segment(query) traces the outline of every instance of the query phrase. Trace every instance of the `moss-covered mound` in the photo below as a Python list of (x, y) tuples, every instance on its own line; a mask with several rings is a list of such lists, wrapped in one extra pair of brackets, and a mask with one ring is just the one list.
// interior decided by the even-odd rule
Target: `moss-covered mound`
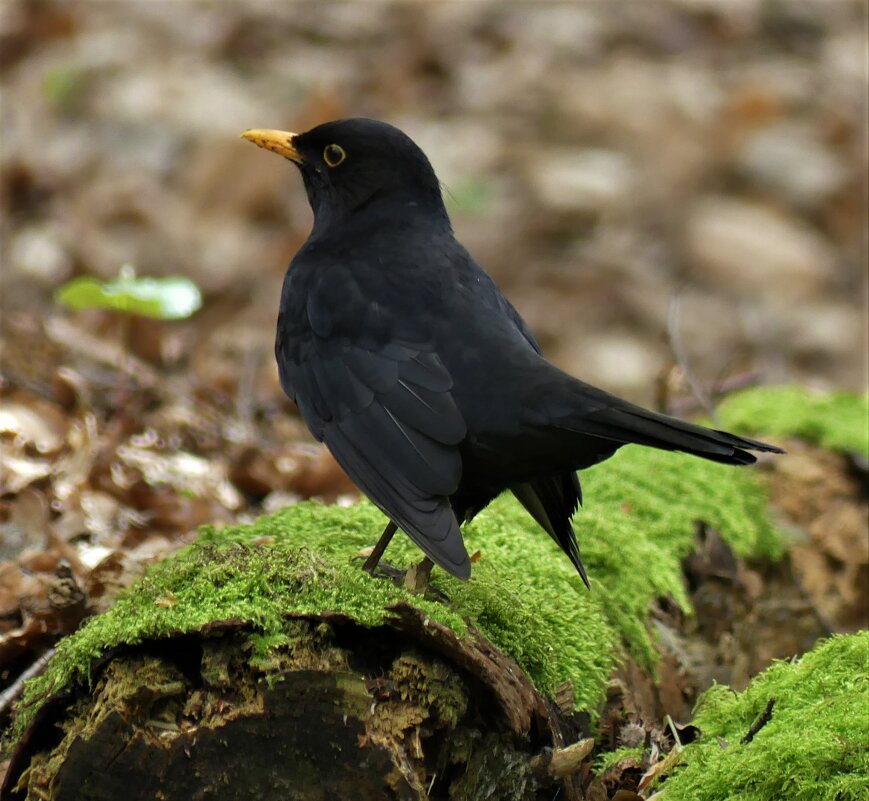
[[(347, 509), (305, 502), (248, 525), (218, 529), (206, 527), (196, 543), (155, 567), (110, 610), (61, 643), (45, 674), (28, 684), (15, 729), (20, 732), (32, 718), (41, 700), (65, 687), (86, 681), (93, 662), (113, 647), (195, 630), (220, 620), (246, 621), (261, 632), (264, 646), (283, 643), (286, 614), (342, 613), (369, 627), (389, 618), (391, 605), (407, 601), (461, 635), (469, 623), (519, 663), (542, 693), (549, 694), (566, 679), (572, 682), (577, 709), (596, 710), (613, 667), (624, 653), (648, 668), (656, 663), (647, 610), (654, 598), (668, 596), (685, 609), (688, 603), (680, 562), (693, 548), (697, 520), (713, 526), (738, 556), (778, 558), (785, 548), (767, 515), (765, 495), (754, 470), (732, 468), (681, 455), (629, 447), (605, 463), (583, 473), (586, 506), (574, 520), (593, 587), (588, 593), (564, 555), (513, 500), (502, 497), (465, 529), (469, 551), (479, 550), (471, 582), (463, 584), (435, 569), (432, 581), (451, 599), (445, 604), (413, 597), (386, 581), (370, 579), (352, 558), (378, 537), (385, 518), (366, 501)], [(743, 394), (726, 405), (722, 415), (730, 425), (743, 413), (747, 429), (764, 428), (785, 405), (793, 412), (787, 424), (771, 426), (784, 434), (809, 430), (800, 414), (820, 415), (811, 431), (853, 450), (857, 427), (852, 421), (841, 431), (837, 426), (862, 403), (824, 405), (797, 413), (787, 401), (791, 390), (758, 390)], [(389, 561), (402, 567), (421, 556), (405, 537), (398, 536), (386, 554)]]
[[(721, 684), (713, 687), (701, 698), (694, 723), (704, 733), (700, 740), (687, 746), (681, 757), (681, 765), (664, 785), (664, 801), (862, 801), (869, 797), (869, 631), (853, 635), (835, 637), (819, 645), (795, 663), (779, 662), (754, 679), (745, 692), (737, 694)], [(776, 699), (765, 724), (757, 729), (771, 699)], [(757, 732), (745, 743), (753, 728)]]
[(756, 388), (733, 395), (720, 408), (719, 413), (723, 424), (741, 432), (783, 437), (790, 436), (805, 439), (827, 449), (861, 454), (869, 458), (869, 394), (859, 395), (847, 392), (815, 393), (801, 387), (781, 386)]
[[(343, 613), (370, 627), (389, 617), (389, 607), (400, 601), (410, 602), (461, 635), (468, 621), (524, 668), (540, 691), (550, 695), (561, 682), (571, 680), (578, 709), (595, 710), (623, 646), (640, 663), (651, 666), (655, 658), (648, 626), (648, 607), (654, 598), (668, 595), (688, 606), (679, 561), (693, 549), (695, 522), (702, 519), (719, 530), (738, 555), (777, 556), (783, 548), (767, 516), (765, 496), (751, 470), (735, 469), (678, 455), (630, 447), (606, 464), (584, 473), (587, 506), (575, 521), (593, 588), (587, 592), (567, 559), (516, 502), (504, 497), (483, 513), (465, 533), (470, 551), (480, 550), (471, 582), (461, 583), (435, 569), (432, 582), (449, 596), (449, 604), (423, 600), (385, 581), (371, 579), (353, 559), (360, 549), (375, 542), (385, 519), (366, 501), (349, 508), (303, 503), (245, 526), (204, 529), (196, 543), (155, 567), (107, 613), (88, 622), (78, 633), (61, 642), (46, 674), (29, 684), (17, 730), (28, 722), (39, 699), (71, 683), (86, 680), (92, 662), (111, 647), (193, 630), (220, 620), (245, 620), (263, 632), (264, 642), (282, 642), (285, 614)], [(405, 537), (396, 537), (386, 556), (391, 562), (406, 566), (420, 555)]]

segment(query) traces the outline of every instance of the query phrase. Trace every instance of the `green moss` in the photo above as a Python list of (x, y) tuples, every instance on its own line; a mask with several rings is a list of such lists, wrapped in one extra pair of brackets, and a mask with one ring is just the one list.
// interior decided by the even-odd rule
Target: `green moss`
[[(493, 504), (466, 530), (468, 549), (481, 551), (470, 582), (462, 583), (436, 569), (433, 581), (451, 598), (449, 606), (411, 596), (388, 581), (370, 579), (351, 558), (376, 539), (385, 519), (366, 501), (349, 508), (304, 502), (249, 525), (223, 528), (205, 527), (195, 544), (155, 566), (105, 614), (89, 621), (79, 632), (61, 642), (46, 674), (28, 684), (18, 731), (28, 722), (40, 698), (71, 683), (85, 680), (94, 660), (111, 647), (194, 630), (216, 621), (242, 619), (260, 631), (256, 657), (265, 658), (270, 645), (287, 642), (285, 613), (314, 614), (327, 610), (345, 613), (366, 627), (381, 624), (389, 617), (388, 606), (407, 600), (463, 636), (467, 620), (521, 665), (543, 693), (550, 693), (567, 678), (571, 680), (578, 709), (595, 710), (623, 647), (640, 663), (651, 667), (656, 660), (648, 624), (648, 607), (655, 597), (670, 596), (687, 608), (679, 561), (693, 549), (695, 521), (702, 519), (717, 528), (738, 554), (778, 556), (783, 548), (766, 516), (764, 495), (751, 471), (730, 468), (680, 455), (630, 448), (582, 475), (588, 504), (575, 521), (593, 588), (588, 592), (563, 554), (516, 502), (506, 497)], [(398, 536), (388, 550), (388, 561), (403, 566), (420, 557), (406, 537)]]
[[(752, 470), (734, 469), (685, 456), (629, 447), (605, 463), (582, 474), (587, 506), (574, 519), (594, 591), (587, 593), (567, 560), (512, 499), (502, 497), (466, 529), (468, 548), (482, 551), (471, 582), (465, 585), (436, 570), (434, 579), (452, 599), (449, 607), (412, 596), (384, 581), (373, 581), (349, 560), (360, 548), (373, 543), (383, 524), (383, 516), (367, 502), (348, 509), (303, 503), (249, 525), (218, 530), (206, 526), (196, 544), (154, 568), (109, 611), (63, 642), (45, 675), (29, 683), (17, 730), (22, 730), (45, 694), (86, 678), (94, 660), (112, 646), (189, 631), (220, 620), (246, 620), (260, 632), (255, 655), (263, 659), (275, 645), (288, 641), (284, 613), (315, 614), (324, 610), (343, 612), (369, 627), (386, 621), (388, 606), (404, 599), (462, 635), (468, 619), (501, 649), (512, 654), (545, 694), (566, 679), (572, 680), (578, 709), (594, 710), (622, 648), (641, 664), (653, 667), (655, 656), (648, 625), (648, 607), (653, 598), (669, 595), (688, 608), (679, 561), (693, 549), (694, 521), (703, 520), (718, 530), (738, 555), (776, 559), (785, 547), (767, 518), (765, 497)], [(738, 394), (720, 408), (725, 424), (745, 431), (809, 437), (828, 447), (854, 450), (865, 446), (867, 398), (843, 393), (820, 397), (795, 388), (761, 388)], [(388, 552), (388, 560), (403, 566), (420, 555), (409, 541), (399, 535)]]
[(869, 396), (843, 392), (825, 394), (815, 393), (800, 387), (783, 386), (754, 388), (731, 396), (719, 409), (723, 425), (748, 433), (776, 436), (793, 436), (806, 439), (828, 449), (849, 452), (857, 452), (869, 457)]
[(622, 760), (630, 760), (637, 763), (637, 765), (643, 765), (645, 760), (645, 749), (642, 747), (620, 747), (615, 750), (601, 753), (594, 761), (594, 769), (596, 774), (601, 775), (613, 767)]
[[(245, 621), (257, 631), (249, 642), (254, 660), (268, 660), (276, 647), (293, 642), (294, 633), (285, 616), (333, 611), (351, 616), (367, 627), (386, 622), (390, 604), (410, 602), (461, 636), (467, 632), (467, 620), (502, 650), (513, 655), (543, 693), (551, 694), (566, 678), (572, 682), (577, 709), (596, 710), (616, 662), (626, 652), (641, 665), (653, 668), (656, 660), (647, 610), (655, 597), (670, 596), (687, 611), (688, 601), (679, 562), (693, 550), (695, 523), (701, 519), (716, 529), (739, 556), (776, 559), (785, 548), (767, 516), (765, 495), (753, 469), (737, 469), (684, 456), (631, 447), (581, 475), (587, 503), (574, 520), (593, 588), (587, 592), (567, 559), (515, 501), (501, 497), (465, 530), (468, 549), (481, 551), (469, 583), (460, 583), (436, 569), (432, 580), (451, 598), (448, 605), (422, 600), (383, 580), (371, 580), (351, 558), (377, 538), (384, 523), (383, 515), (366, 501), (349, 508), (302, 503), (243, 527), (204, 528), (196, 543), (154, 567), (105, 614), (91, 620), (74, 635), (61, 641), (46, 673), (28, 683), (15, 730), (22, 732), (45, 697), (70, 685), (87, 681), (93, 662), (112, 647), (192, 631), (217, 621)], [(799, 389), (751, 389), (722, 405), (723, 423), (748, 432), (804, 435), (830, 447), (852, 450), (865, 446), (866, 396), (813, 396)], [(398, 535), (386, 555), (389, 562), (404, 566), (421, 556), (407, 538)]]
[[(702, 739), (686, 747), (681, 759), (682, 766), (664, 783), (664, 801), (762, 801), (786, 798), (792, 801), (860, 801), (869, 797), (869, 631), (852, 635), (835, 637), (819, 645), (795, 663), (779, 662), (754, 679), (744, 693), (736, 694), (724, 686), (715, 686), (702, 696), (694, 723), (703, 731)], [(771, 718), (748, 744), (740, 742), (773, 697), (776, 701)]]

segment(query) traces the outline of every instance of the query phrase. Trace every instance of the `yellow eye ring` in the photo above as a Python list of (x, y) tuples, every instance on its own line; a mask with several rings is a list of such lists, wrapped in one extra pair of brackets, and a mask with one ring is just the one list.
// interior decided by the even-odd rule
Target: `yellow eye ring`
[(336, 144), (331, 144), (326, 146), (323, 152), (323, 158), (326, 164), (331, 168), (339, 166), (346, 158), (346, 154), (343, 148)]

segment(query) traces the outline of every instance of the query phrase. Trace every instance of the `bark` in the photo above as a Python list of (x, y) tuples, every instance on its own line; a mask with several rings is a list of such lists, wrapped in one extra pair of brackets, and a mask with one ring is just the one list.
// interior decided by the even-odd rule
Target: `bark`
[(584, 755), (575, 721), (536, 691), (517, 664), (475, 633), (461, 639), (411, 606), (401, 605), (391, 625), (366, 630), (342, 615), (288, 620), (286, 643), (266, 650), (253, 631), (237, 624), (218, 624), (197, 634), (143, 644), (114, 653), (95, 669), (93, 686), (47, 704), (14, 754), (3, 798), (62, 801), (185, 799), (326, 801), (341, 798), (378, 801), (473, 801), (480, 799), (527, 801), (552, 798), (579, 799), (575, 776)]

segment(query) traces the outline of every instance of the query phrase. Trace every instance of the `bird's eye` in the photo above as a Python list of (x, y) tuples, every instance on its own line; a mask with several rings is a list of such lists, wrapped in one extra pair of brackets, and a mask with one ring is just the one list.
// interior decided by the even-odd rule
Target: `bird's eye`
[(330, 144), (324, 149), (323, 156), (325, 163), (331, 168), (339, 166), (346, 158), (346, 154), (343, 148), (336, 144)]

